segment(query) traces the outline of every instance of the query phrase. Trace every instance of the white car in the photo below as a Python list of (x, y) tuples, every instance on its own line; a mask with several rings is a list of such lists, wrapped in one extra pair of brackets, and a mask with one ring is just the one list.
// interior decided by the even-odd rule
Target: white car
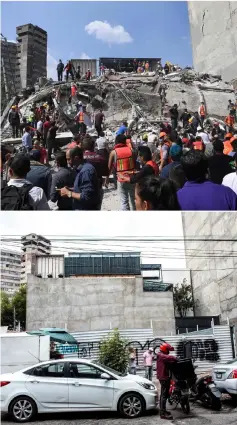
[(213, 373), (212, 371), (213, 379), (218, 389), (222, 392), (229, 393), (233, 398), (237, 399), (237, 358), (234, 359), (226, 363), (217, 363), (213, 368)]
[(130, 418), (136, 418), (147, 410), (157, 409), (158, 395), (157, 390), (151, 381), (136, 375), (123, 375), (95, 361), (73, 358), (68, 358), (44, 362), (15, 373), (1, 375), (1, 413), (9, 413), (15, 422), (29, 422), (37, 413), (91, 411), (117, 411), (124, 416)]

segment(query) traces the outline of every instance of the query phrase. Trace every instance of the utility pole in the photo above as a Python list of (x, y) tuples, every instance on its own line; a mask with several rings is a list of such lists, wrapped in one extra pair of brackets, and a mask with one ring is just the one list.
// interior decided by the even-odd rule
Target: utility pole
[(13, 329), (15, 332), (16, 328), (16, 314), (15, 305), (13, 308)]

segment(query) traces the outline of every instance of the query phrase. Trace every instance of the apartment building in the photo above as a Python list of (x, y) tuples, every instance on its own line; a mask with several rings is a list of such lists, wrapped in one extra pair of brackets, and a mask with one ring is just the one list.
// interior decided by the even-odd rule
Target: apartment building
[(1, 268), (1, 289), (6, 292), (9, 297), (13, 296), (20, 286), (21, 282), (21, 254), (20, 252), (2, 249), (1, 252), (0, 262)]

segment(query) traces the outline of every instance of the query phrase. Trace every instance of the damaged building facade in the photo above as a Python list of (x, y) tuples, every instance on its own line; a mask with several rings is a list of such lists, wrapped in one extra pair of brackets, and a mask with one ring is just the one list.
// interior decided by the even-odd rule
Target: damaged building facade
[(211, 73), (217, 75), (221, 75), (224, 81), (228, 81), (237, 80), (237, 1), (188, 1), (188, 7), (192, 44), (194, 69), (199, 72), (204, 73)]

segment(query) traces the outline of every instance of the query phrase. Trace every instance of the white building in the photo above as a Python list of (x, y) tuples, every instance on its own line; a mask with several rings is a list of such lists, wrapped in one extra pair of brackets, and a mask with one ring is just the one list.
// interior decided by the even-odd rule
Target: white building
[(21, 269), (21, 283), (26, 283), (27, 279), (27, 274), (31, 272), (32, 255), (50, 255), (51, 253), (51, 244), (50, 240), (47, 239), (42, 236), (35, 234), (28, 234), (30, 235), (23, 236), (21, 239), (22, 249), (23, 253)]
[(13, 296), (19, 288), (21, 281), (21, 254), (20, 252), (2, 249), (1, 252), (1, 256), (0, 260), (1, 266), (1, 289), (6, 292), (8, 296)]

